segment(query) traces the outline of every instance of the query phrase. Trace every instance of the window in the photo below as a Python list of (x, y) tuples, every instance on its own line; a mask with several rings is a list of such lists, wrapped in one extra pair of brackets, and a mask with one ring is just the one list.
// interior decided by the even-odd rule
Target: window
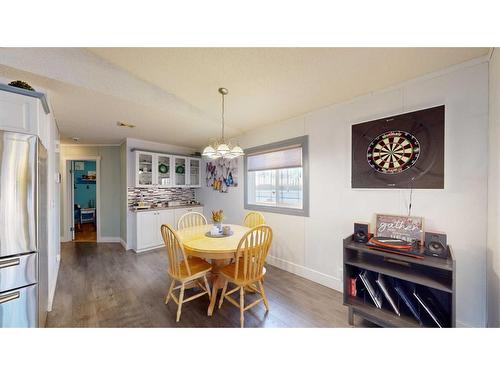
[(308, 137), (305, 136), (245, 150), (245, 209), (265, 211), (304, 216), (308, 216)]

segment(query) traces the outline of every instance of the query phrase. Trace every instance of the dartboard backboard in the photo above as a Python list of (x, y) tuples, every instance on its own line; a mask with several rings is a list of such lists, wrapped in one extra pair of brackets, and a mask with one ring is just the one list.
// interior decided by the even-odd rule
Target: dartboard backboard
[(353, 188), (403, 188), (440, 189), (444, 188), (444, 138), (445, 106), (436, 107), (352, 125), (352, 171), (351, 180)]

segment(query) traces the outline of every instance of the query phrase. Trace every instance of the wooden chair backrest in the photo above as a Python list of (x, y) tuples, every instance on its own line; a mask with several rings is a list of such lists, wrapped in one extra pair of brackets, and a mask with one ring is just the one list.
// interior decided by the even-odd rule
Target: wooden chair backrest
[(178, 230), (195, 226), (205, 225), (207, 224), (207, 220), (203, 214), (196, 212), (189, 212), (183, 215), (182, 215), (178, 222), (177, 227)]
[(252, 211), (248, 213), (247, 213), (244, 219), (244, 226), (246, 226), (250, 228), (253, 228), (259, 225), (261, 225), (265, 224), (265, 220), (263, 215), (260, 212)]
[(184, 262), (187, 271), (189, 276), (191, 275), (191, 272), (184, 249), (180, 240), (177, 234), (173, 228), (168, 224), (163, 224), (161, 227), (161, 233), (166, 247), (168, 259), (168, 271), (170, 275), (177, 278), (181, 278), (181, 264)]
[[(239, 243), (236, 255), (235, 279), (241, 279), (245, 281), (251, 281), (256, 280), (263, 276), (263, 268), (272, 240), (273, 235), (271, 227), (264, 225), (260, 225), (249, 230), (242, 238)], [(239, 274), (240, 264), (243, 264), (242, 270), (243, 275)]]

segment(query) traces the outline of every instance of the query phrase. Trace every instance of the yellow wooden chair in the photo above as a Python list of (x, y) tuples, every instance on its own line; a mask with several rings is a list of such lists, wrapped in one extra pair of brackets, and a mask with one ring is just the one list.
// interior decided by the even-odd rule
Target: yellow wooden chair
[(260, 212), (252, 211), (248, 213), (247, 213), (244, 219), (243, 225), (247, 227), (252, 228), (256, 227), (256, 226), (265, 224), (265, 220), (263, 215)]
[[(246, 233), (240, 241), (237, 250), (235, 261), (221, 269), (220, 275), (226, 279), (224, 285), (219, 305), (220, 309), (225, 299), (240, 309), (240, 319), (241, 327), (244, 328), (244, 312), (261, 302), (263, 302), (267, 311), (269, 311), (268, 301), (264, 289), (262, 281), (264, 275), (266, 271), (264, 265), (272, 240), (272, 230), (269, 226), (263, 225), (259, 225)], [(245, 294), (245, 288), (248, 288), (254, 292), (260, 294), (260, 298), (246, 306), (244, 298)], [(240, 300), (238, 304), (230, 295), (239, 290)], [(227, 289), (229, 283), (234, 284), (236, 287), (228, 292)]]
[[(197, 257), (187, 258), (182, 244), (175, 230), (168, 224), (163, 224), (161, 228), (162, 237), (166, 246), (168, 258), (168, 273), (172, 281), (165, 300), (165, 304), (168, 304), (170, 297), (175, 301), (178, 306), (176, 321), (179, 322), (183, 303), (193, 300), (207, 294), (210, 301), (211, 295), (210, 288), (206, 277), (207, 273), (211, 271), (212, 266), (204, 260)], [(186, 286), (190, 287), (190, 284), (199, 286), (203, 291), (184, 300), (184, 294)], [(172, 292), (180, 288), (178, 299)], [(203, 279), (204, 285), (201, 284), (200, 279)], [(176, 287), (176, 282), (181, 283)]]
[(206, 225), (207, 224), (207, 220), (203, 214), (196, 212), (189, 212), (183, 215), (182, 215), (177, 224), (177, 229), (180, 230), (182, 229), (191, 227), (196, 226)]

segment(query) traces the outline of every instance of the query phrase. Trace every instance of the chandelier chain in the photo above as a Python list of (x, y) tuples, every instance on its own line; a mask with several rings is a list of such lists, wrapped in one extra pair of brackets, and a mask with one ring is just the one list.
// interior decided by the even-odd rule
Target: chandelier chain
[(224, 94), (220, 95), (222, 96), (222, 142), (224, 142), (224, 130), (225, 125), (224, 120), (225, 111)]

